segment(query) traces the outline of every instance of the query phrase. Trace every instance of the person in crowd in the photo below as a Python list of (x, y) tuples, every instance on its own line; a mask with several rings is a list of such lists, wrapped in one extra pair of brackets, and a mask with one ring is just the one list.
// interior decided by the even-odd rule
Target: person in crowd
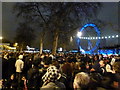
[[(97, 90), (100, 86), (101, 88), (101, 82), (103, 78), (101, 74), (97, 72), (92, 72), (88, 75), (90, 76), (90, 81), (89, 86), (90, 90)], [(104, 89), (103, 88), (103, 90), (104, 90)]]
[[(79, 89), (84, 90), (82, 89), (88, 90), (86, 89), (93, 90), (120, 90), (120, 62), (119, 64), (120, 59), (119, 58), (120, 56), (114, 55), (109, 56), (109, 55), (104, 56), (102, 55), (87, 55), (72, 53), (57, 53), (53, 58), (53, 54), (52, 56), (51, 53), (42, 53), (40, 56), (40, 53), (31, 53), (21, 52), (23, 53), (15, 52), (3, 52), (2, 55), (2, 85), (4, 90), (5, 86), (7, 88), (17, 90), (21, 90), (42, 89), (50, 88), (51, 89)], [(85, 83), (87, 79), (89, 83), (83, 84)], [(89, 81), (87, 77), (91, 78), (90, 79)], [(85, 80), (83, 81), (85, 82), (81, 81), (81, 80)]]
[[(99, 83), (102, 88), (109, 90), (116, 90), (116, 88), (114, 86), (114, 82), (116, 82), (116, 78), (114, 73), (110, 72), (106, 72), (106, 74), (102, 75), (102, 79)], [(101, 82), (101, 83), (100, 84), (100, 82)]]
[(23, 90), (28, 90), (27, 82), (28, 84), (28, 82), (25, 76), (22, 76), (20, 84), (20, 88), (18, 89)]
[(8, 53), (7, 55), (3, 55), (2, 60), (2, 78), (5, 79), (3, 80), (8, 79), (8, 55), (7, 57)]
[(38, 89), (41, 85), (41, 79), (42, 77), (40, 72), (39, 71), (39, 66), (38, 68), (39, 62), (36, 61), (38, 60), (34, 60), (32, 68), (29, 69), (27, 74), (28, 84), (28, 89)]
[(44, 82), (41, 88), (39, 89), (43, 90), (48, 88), (51, 89), (55, 90), (56, 89), (62, 90), (65, 89), (65, 85), (62, 83), (58, 81), (60, 79), (61, 75), (58, 69), (54, 66), (51, 66), (47, 68), (47, 71), (42, 78), (43, 82)]
[(107, 63), (105, 67), (107, 73), (108, 72), (115, 73), (114, 69), (113, 71), (113, 66), (111, 65), (110, 60), (107, 60), (106, 64)]
[(90, 78), (88, 74), (83, 72), (81, 72), (77, 74), (76, 75), (74, 79), (73, 86), (74, 90), (78, 90), (76, 89), (83, 90), (89, 90), (89, 89), (88, 85), (89, 87)]
[(46, 73), (47, 69), (50, 65), (51, 63), (52, 65), (52, 61), (50, 57), (45, 56), (41, 62), (41, 63), (43, 66), (40, 70), (40, 71), (42, 74), (43, 75)]
[(120, 61), (117, 62), (116, 61), (113, 65), (113, 69), (115, 70), (116, 79), (116, 82), (114, 82), (114, 87), (118, 90), (120, 90)]
[(111, 56), (112, 59), (110, 63), (112, 66), (114, 64), (116, 60), (114, 55)]
[(12, 74), (10, 78), (4, 83), (4, 85), (3, 89), (7, 89), (10, 90), (8, 89), (17, 90), (17, 88), (18, 84), (14, 74)]
[(11, 75), (14, 74), (15, 74), (15, 64), (16, 60), (14, 56), (14, 53), (10, 53), (9, 56), (8, 60), (8, 64), (7, 69), (8, 67), (8, 77), (9, 79)]
[(70, 62), (68, 61), (70, 60), (69, 57), (63, 65), (62, 65), (60, 69), (62, 73), (62, 75), (66, 76), (66, 80), (67, 78), (66, 83), (64, 83), (67, 89), (68, 88), (72, 88), (73, 74), (74, 74), (73, 69), (73, 67), (72, 67)]
[(91, 71), (94, 71), (98, 73), (102, 74), (106, 72), (104, 68), (105, 64), (106, 63), (102, 60), (100, 60), (99, 63), (95, 63), (95, 65), (93, 65)]
[(100, 60), (98, 55), (95, 55), (94, 58), (94, 64), (99, 63)]
[(80, 62), (76, 62), (75, 65), (74, 72), (74, 76), (81, 71), (81, 66), (80, 68), (81, 64)]
[(19, 84), (21, 82), (21, 78), (24, 65), (24, 62), (22, 61), (23, 57), (23, 55), (19, 55), (18, 59), (15, 64), (16, 70), (16, 77), (18, 81)]
[(25, 77), (27, 77), (27, 73), (30, 68), (32, 67), (32, 63), (33, 61), (31, 55), (26, 55), (24, 58), (24, 66), (23, 71), (22, 71)]

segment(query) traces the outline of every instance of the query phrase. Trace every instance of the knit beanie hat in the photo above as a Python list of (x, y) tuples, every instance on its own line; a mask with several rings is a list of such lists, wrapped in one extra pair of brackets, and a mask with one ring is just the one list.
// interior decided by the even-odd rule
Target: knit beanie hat
[(43, 82), (54, 82), (60, 79), (61, 75), (58, 69), (54, 66), (51, 66), (47, 68), (47, 71), (42, 78)]

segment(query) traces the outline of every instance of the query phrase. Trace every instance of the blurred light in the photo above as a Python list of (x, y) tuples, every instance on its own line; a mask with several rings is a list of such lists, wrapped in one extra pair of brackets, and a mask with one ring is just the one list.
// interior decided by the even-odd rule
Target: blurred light
[(115, 36), (118, 37), (118, 35)]
[(72, 35), (70, 38), (70, 42), (74, 41), (73, 40)]
[(107, 36), (104, 37), (107, 38)]
[(111, 36), (107, 37), (110, 38), (111, 38)]
[(82, 36), (82, 34), (83, 33), (79, 32), (77, 34), (78, 37)]
[(15, 43), (14, 46), (16, 47), (18, 44), (19, 43)]
[(1, 40), (4, 38), (1, 36), (0, 39)]
[(62, 51), (63, 49), (61, 46), (58, 50), (58, 51)]
[(78, 37), (81, 39), (90, 39), (88, 40), (97, 39), (103, 39), (106, 38), (104, 39), (111, 38), (120, 37), (117, 35), (113, 36), (115, 35), (112, 36), (108, 36), (102, 37)]
[(112, 36), (113, 39), (115, 36)]

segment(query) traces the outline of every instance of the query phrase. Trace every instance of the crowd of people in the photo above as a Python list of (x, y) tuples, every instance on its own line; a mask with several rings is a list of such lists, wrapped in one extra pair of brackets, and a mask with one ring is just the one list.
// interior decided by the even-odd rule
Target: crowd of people
[(18, 90), (29, 90), (34, 89), (32, 90), (49, 89), (70, 89), (75, 90), (79, 89), (80, 90), (120, 90), (120, 56), (118, 55), (109, 55), (104, 56), (100, 54), (101, 55), (92, 55), (76, 53), (58, 53), (55, 55), (50, 54), (52, 53), (45, 53), (41, 54), (37, 53), (27, 53), (7, 52), (3, 52), (2, 55), (2, 88), (3, 90), (7, 89)]

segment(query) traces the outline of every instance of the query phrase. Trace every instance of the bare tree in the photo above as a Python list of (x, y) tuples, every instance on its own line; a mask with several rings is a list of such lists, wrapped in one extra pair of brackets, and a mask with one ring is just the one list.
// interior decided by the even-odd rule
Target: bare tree
[(18, 28), (17, 29), (15, 40), (16, 41), (18, 42), (20, 49), (21, 52), (23, 49), (24, 48), (28, 45), (32, 45), (31, 44), (34, 40), (35, 39), (35, 35), (34, 31), (30, 26), (25, 23), (20, 23)]
[(84, 18), (92, 17), (96, 16), (96, 13), (100, 10), (101, 4), (96, 2), (64, 2), (39, 2), (41, 3), (35, 2), (36, 3), (31, 2), (33, 3), (17, 3), (15, 6), (16, 15), (18, 16), (22, 16), (23, 17), (27, 20), (37, 23), (42, 24), (42, 26), (38, 26), (43, 28), (43, 35), (41, 35), (41, 42), (40, 46), (42, 51), (43, 41), (42, 37), (43, 38), (45, 34), (45, 32), (49, 31), (53, 33), (54, 36), (53, 41), (53, 46), (52, 53), (55, 54), (56, 54), (57, 45), (60, 33), (68, 33), (72, 31), (70, 30), (74, 30), (74, 29), (79, 27), (80, 26), (83, 19)]

